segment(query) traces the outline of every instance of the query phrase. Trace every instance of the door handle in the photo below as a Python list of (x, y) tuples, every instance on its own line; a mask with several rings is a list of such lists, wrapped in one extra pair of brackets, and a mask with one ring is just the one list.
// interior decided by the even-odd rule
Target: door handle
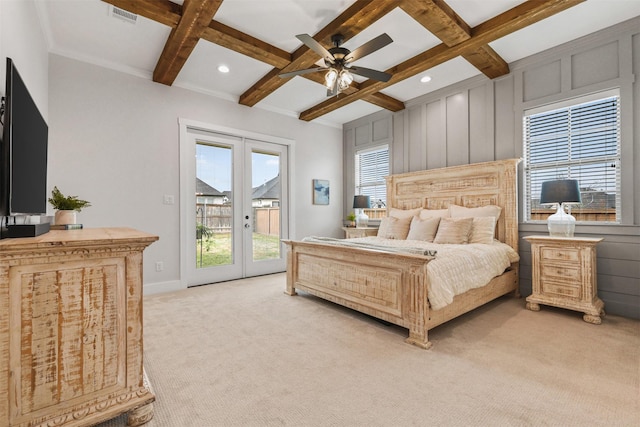
[(248, 229), (249, 228), (251, 227), (250, 224), (249, 225), (248, 223), (243, 226)]

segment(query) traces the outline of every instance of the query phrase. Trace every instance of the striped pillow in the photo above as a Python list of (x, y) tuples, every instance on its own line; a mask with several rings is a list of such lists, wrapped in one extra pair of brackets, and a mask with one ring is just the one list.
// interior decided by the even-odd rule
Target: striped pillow
[(382, 219), (380, 225), (377, 236), (388, 239), (405, 240), (409, 231), (410, 223), (412, 217), (401, 218), (391, 217), (387, 217)]
[(417, 216), (414, 216), (410, 224), (409, 232), (406, 239), (409, 240), (419, 240), (429, 242), (433, 242), (435, 236), (437, 231), (440, 218), (438, 217), (425, 219), (421, 219)]
[(489, 244), (493, 243), (495, 232), (496, 222), (494, 217), (474, 217), (473, 221), (469, 241), (469, 243), (480, 243)]
[(441, 218), (437, 233), (434, 239), (434, 243), (447, 244), (467, 244), (469, 241), (469, 237), (474, 218)]

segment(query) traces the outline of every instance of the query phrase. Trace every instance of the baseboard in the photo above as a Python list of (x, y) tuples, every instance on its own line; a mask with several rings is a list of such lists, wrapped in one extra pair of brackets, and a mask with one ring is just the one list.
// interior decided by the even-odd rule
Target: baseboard
[(171, 281), (152, 283), (145, 284), (143, 287), (143, 295), (150, 295), (169, 292), (186, 289), (186, 286), (182, 285), (181, 280), (174, 280), (176, 281)]

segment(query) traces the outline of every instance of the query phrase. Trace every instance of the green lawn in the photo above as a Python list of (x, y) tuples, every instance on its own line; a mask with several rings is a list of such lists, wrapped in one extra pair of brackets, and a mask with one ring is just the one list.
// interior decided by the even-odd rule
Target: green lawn
[[(212, 235), (196, 241), (196, 262), (198, 268), (212, 267), (214, 266), (227, 265), (232, 263), (232, 256), (231, 233), (213, 233)], [(254, 261), (280, 258), (280, 242), (278, 236), (271, 236), (253, 233), (253, 257)]]

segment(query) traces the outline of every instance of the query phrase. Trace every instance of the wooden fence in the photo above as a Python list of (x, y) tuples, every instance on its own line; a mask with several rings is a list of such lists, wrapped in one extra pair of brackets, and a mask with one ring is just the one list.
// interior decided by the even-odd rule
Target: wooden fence
[[(232, 226), (232, 206), (226, 205), (197, 204), (196, 209), (196, 224), (205, 226), (215, 233), (227, 233), (231, 232)], [(275, 207), (267, 208), (253, 208), (253, 228), (254, 232), (267, 235), (280, 236), (280, 221), (279, 208)]]
[[(576, 221), (593, 221), (616, 222), (616, 213), (615, 208), (588, 209), (586, 208), (573, 208), (571, 211), (571, 215), (575, 217)], [(546, 220), (551, 215), (555, 213), (557, 209), (545, 209), (539, 208), (531, 210), (531, 220)]]

